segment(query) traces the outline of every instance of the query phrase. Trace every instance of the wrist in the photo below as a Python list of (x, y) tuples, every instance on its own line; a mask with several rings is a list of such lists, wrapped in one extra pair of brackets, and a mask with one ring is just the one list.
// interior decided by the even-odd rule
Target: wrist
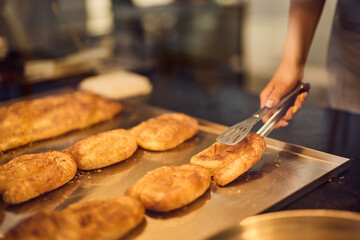
[(304, 73), (304, 64), (297, 61), (295, 61), (285, 58), (283, 58), (278, 68), (277, 72), (279, 72), (284, 78), (291, 79), (295, 81), (301, 81), (303, 77)]

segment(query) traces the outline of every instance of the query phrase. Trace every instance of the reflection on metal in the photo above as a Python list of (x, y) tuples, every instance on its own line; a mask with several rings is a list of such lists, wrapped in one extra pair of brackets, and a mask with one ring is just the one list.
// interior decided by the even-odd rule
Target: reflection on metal
[[(213, 183), (205, 194), (194, 202), (183, 208), (167, 213), (158, 213), (147, 211), (144, 223), (129, 234), (125, 239), (191, 239), (203, 239), (235, 225), (245, 218), (260, 213), (264, 210), (286, 204), (331, 178), (347, 167), (349, 159), (347, 159), (268, 138), (266, 138), (267, 147), (261, 160), (248, 171), (233, 182), (224, 187), (220, 187)], [(24, 218), (37, 211), (44, 209), (62, 209), (70, 204), (85, 200), (122, 196), (127, 188), (134, 184), (149, 171), (165, 165), (180, 165), (189, 163), (191, 156), (206, 148), (215, 142), (217, 135), (227, 127), (203, 120), (199, 120), (201, 126), (198, 135), (173, 149), (165, 152), (155, 152), (138, 149), (132, 157), (123, 162), (98, 170), (87, 172), (78, 172), (77, 176), (68, 184), (50, 193), (45, 194), (26, 203), (9, 207), (0, 205), (0, 217), (3, 210), (3, 223), (0, 227), (0, 233), (4, 233), (11, 227)], [(78, 141), (96, 133), (116, 128), (130, 128), (144, 120), (170, 111), (132, 102), (126, 100), (124, 112), (113, 120), (85, 129), (74, 132), (12, 151), (0, 157), (0, 162), (4, 163), (12, 158), (25, 153), (43, 152), (49, 150), (61, 150)]]

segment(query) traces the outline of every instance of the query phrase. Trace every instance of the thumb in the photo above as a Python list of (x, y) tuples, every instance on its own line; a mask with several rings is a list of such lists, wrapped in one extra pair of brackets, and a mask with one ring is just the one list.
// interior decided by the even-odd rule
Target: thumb
[(273, 84), (270, 82), (264, 89), (261, 93), (260, 96), (261, 107), (265, 107), (263, 106), (270, 108), (276, 106), (279, 102), (282, 96), (284, 96), (286, 93), (282, 90), (280, 86), (278, 85)]
[(270, 91), (265, 102), (265, 106), (269, 108), (271, 108), (275, 106), (279, 103), (281, 98), (287, 93), (285, 92), (284, 92), (282, 88), (278, 87), (274, 87), (271, 92)]
[[(287, 93), (283, 91), (282, 90), (279, 86), (273, 85), (269, 85), (271, 86), (267, 86), (260, 95), (261, 101), (261, 107), (265, 107), (270, 108), (274, 107), (279, 103), (281, 98)], [(273, 113), (266, 115), (262, 120), (264, 123), (268, 121), (272, 114)]]

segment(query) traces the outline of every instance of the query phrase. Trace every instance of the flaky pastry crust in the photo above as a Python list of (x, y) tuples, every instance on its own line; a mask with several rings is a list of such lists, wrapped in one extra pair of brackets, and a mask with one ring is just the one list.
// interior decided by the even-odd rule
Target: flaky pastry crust
[(244, 140), (235, 145), (226, 145), (219, 142), (216, 142), (206, 149), (197, 154), (191, 158), (190, 163), (202, 166), (206, 168), (212, 172), (213, 178), (218, 185), (223, 186), (231, 182), (252, 167), (257, 162), (261, 159), (266, 146), (264, 139), (257, 134), (252, 132), (250, 132)]
[(22, 155), (13, 159), (7, 163), (0, 166), (0, 192), (3, 196), (3, 201), (10, 204), (15, 204), (23, 202), (55, 189), (63, 185), (72, 179), (76, 175), (77, 168), (75, 160), (68, 154), (57, 151), (51, 151), (44, 153)]
[(128, 158), (133, 155), (137, 148), (137, 143), (136, 139), (128, 130), (122, 129), (113, 130), (101, 133), (89, 137), (76, 143), (64, 151), (69, 153), (73, 157), (77, 163), (78, 168), (84, 170), (89, 170), (96, 169), (108, 166), (122, 161)]

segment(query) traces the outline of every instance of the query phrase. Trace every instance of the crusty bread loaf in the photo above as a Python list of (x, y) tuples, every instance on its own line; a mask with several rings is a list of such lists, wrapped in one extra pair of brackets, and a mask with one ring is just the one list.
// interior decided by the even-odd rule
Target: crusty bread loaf
[(162, 151), (170, 149), (175, 147), (179, 145), (183, 142), (192, 137), (197, 133), (199, 128), (198, 123), (196, 119), (182, 113), (168, 113), (170, 114), (165, 114), (158, 117), (149, 119), (132, 128), (131, 131), (137, 138), (138, 145), (143, 148), (149, 150), (158, 151)]
[(190, 163), (202, 166), (206, 168), (212, 172), (214, 181), (219, 185), (223, 186), (231, 182), (252, 167), (257, 162), (261, 159), (266, 146), (264, 139), (257, 134), (252, 132), (250, 132), (244, 140), (235, 145), (226, 145), (219, 142), (216, 142), (206, 149), (197, 154), (191, 158)]
[(84, 128), (99, 122), (110, 119), (122, 110), (122, 106), (119, 102), (114, 102), (90, 93), (82, 92), (78, 91), (73, 93), (65, 94), (57, 96), (50, 96), (34, 100), (18, 102), (6, 107), (0, 107), (0, 152), (36, 141), (57, 136), (76, 129)]
[(144, 208), (138, 200), (128, 197), (119, 197), (110, 199), (86, 201), (73, 204), (62, 211), (50, 211), (38, 213), (31, 217), (24, 220), (11, 229), (5, 236), (6, 240), (55, 240), (80, 240), (84, 239), (101, 240), (106, 240), (119, 239), (142, 222), (144, 215)]
[(14, 158), (6, 164), (0, 165), (0, 194), (3, 194), (3, 201), (10, 204), (15, 204), (23, 202), (36, 197), (44, 193), (55, 189), (65, 184), (75, 176), (77, 169), (75, 160), (68, 154), (57, 151), (50, 151), (45, 153), (29, 154)]
[(137, 142), (135, 136), (131, 134), (128, 130), (122, 129), (117, 129), (91, 136), (74, 144), (66, 150), (69, 154), (73, 156), (77, 163), (78, 168), (84, 170), (89, 170), (96, 169), (111, 165), (117, 163), (126, 159), (130, 157), (136, 151), (137, 147)]
[(155, 211), (165, 212), (180, 208), (192, 202), (204, 194), (209, 187), (211, 182), (211, 176), (208, 170), (200, 166), (187, 164), (185, 165), (168, 167), (168, 166), (161, 167), (149, 172), (134, 185), (126, 190), (125, 194), (139, 199), (145, 207), (147, 209)]

